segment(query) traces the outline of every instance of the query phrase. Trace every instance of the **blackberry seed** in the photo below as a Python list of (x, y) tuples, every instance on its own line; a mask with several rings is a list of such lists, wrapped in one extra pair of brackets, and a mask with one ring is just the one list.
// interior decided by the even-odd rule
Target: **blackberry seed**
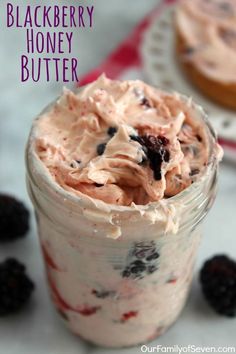
[(107, 131), (107, 134), (111, 137), (112, 137), (116, 134), (117, 130), (117, 128), (115, 127), (109, 127)]
[(148, 267), (147, 270), (149, 274), (150, 274), (154, 273), (157, 269), (157, 267), (153, 265), (152, 265)]
[(131, 266), (131, 270), (130, 268), (131, 273), (138, 274), (136, 273), (141, 273), (146, 270), (146, 266), (144, 265), (136, 265), (138, 266), (134, 265), (136, 266)]
[(95, 186), (99, 188), (104, 186), (104, 184), (95, 183)]
[(146, 253), (145, 249), (142, 249), (137, 251), (133, 254), (139, 259), (141, 259), (146, 257)]
[(99, 156), (103, 155), (104, 152), (106, 148), (106, 143), (102, 143), (98, 145), (97, 148), (97, 153)]
[(131, 274), (130, 270), (126, 269), (122, 272), (122, 276), (125, 277), (129, 277)]
[(149, 261), (154, 260), (159, 258), (159, 254), (156, 252), (150, 255), (151, 256), (146, 257), (146, 260)]
[(5, 316), (11, 314), (20, 310), (28, 301), (34, 288), (34, 284), (25, 273), (25, 267), (23, 264), (12, 258), (9, 258), (0, 264), (0, 316)]
[(196, 137), (199, 142), (202, 142), (202, 137), (198, 134), (197, 133)]

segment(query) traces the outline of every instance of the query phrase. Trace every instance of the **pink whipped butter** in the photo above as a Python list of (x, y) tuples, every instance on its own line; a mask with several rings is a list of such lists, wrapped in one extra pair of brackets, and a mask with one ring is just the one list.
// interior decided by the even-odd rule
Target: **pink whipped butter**
[(127, 205), (134, 203), (138, 205), (145, 204), (178, 194), (201, 176), (208, 162), (209, 148), (205, 132), (199, 122), (195, 121), (187, 104), (183, 102), (178, 94), (172, 95), (157, 90), (139, 81), (129, 81), (123, 82), (110, 80), (102, 75), (97, 81), (89, 85), (80, 92), (76, 93), (66, 90), (50, 111), (41, 116), (37, 124), (37, 138), (36, 142), (38, 155), (57, 183), (70, 192), (80, 196), (82, 193), (110, 204)]
[(102, 75), (98, 80), (74, 93), (67, 90), (35, 120), (28, 143), (26, 156), (28, 190), (36, 211), (40, 240), (52, 299), (58, 311), (73, 332), (89, 341), (103, 346), (118, 347), (135, 345), (149, 341), (161, 335), (177, 318), (185, 303), (191, 283), (194, 262), (201, 234), (202, 221), (215, 199), (218, 164), (221, 154), (215, 135), (202, 109), (190, 100), (178, 94), (169, 94), (153, 88), (140, 81), (113, 82)]
[(196, 0), (192, 1), (186, 0), (181, 0), (176, 12), (177, 28), (187, 44), (186, 53), (183, 58), (187, 61), (192, 61), (202, 73), (212, 79), (226, 83), (236, 84), (236, 0)]

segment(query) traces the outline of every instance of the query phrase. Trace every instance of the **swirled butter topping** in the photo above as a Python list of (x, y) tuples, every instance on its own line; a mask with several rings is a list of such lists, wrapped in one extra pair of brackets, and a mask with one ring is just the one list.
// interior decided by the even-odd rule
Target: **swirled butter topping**
[(176, 195), (200, 178), (203, 173), (208, 162), (209, 149), (206, 129), (200, 121), (194, 118), (194, 109), (191, 104), (191, 100), (187, 101), (177, 94), (169, 94), (149, 86), (141, 81), (113, 81), (102, 75), (98, 80), (74, 93), (65, 89), (63, 94), (53, 106), (39, 117), (36, 123), (35, 145), (37, 154), (50, 173), (53, 179), (62, 187), (68, 191), (78, 195), (82, 194), (112, 204), (129, 206), (133, 203), (143, 205)]

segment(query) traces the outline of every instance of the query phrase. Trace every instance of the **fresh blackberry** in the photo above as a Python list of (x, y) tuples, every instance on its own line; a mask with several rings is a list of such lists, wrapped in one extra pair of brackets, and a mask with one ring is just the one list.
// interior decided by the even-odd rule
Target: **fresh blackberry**
[(29, 228), (29, 212), (26, 208), (23, 203), (11, 196), (2, 194), (0, 196), (0, 242), (7, 242), (13, 241), (26, 235)]
[(166, 137), (162, 136), (157, 136), (157, 137), (150, 135), (142, 137), (145, 146), (147, 147), (148, 151), (148, 157), (150, 161), (150, 167), (153, 171), (155, 180), (161, 180), (162, 176), (161, 171), (161, 166), (163, 162), (169, 162), (170, 156), (169, 150), (165, 147), (169, 144), (169, 140)]
[(236, 262), (224, 255), (218, 255), (206, 261), (200, 273), (200, 278), (202, 289), (206, 299), (213, 309), (220, 314), (225, 316), (232, 317), (236, 316)]
[(104, 299), (108, 297), (113, 296), (115, 295), (115, 291), (107, 290), (100, 290), (92, 289), (91, 293), (97, 297), (97, 298)]
[(158, 269), (158, 259), (160, 256), (156, 248), (156, 245), (154, 241), (149, 241), (147, 242), (141, 242), (135, 243), (133, 248), (129, 252), (127, 265), (122, 272), (122, 277), (126, 277), (134, 279), (142, 279), (144, 276), (152, 273)]
[(102, 156), (106, 148), (106, 143), (102, 143), (98, 145), (97, 148), (97, 153), (100, 157), (101, 154)]
[(10, 314), (16, 312), (22, 308), (29, 299), (34, 288), (34, 284), (25, 273), (25, 266), (16, 260), (17, 259), (10, 258), (0, 264), (0, 316), (5, 316)]

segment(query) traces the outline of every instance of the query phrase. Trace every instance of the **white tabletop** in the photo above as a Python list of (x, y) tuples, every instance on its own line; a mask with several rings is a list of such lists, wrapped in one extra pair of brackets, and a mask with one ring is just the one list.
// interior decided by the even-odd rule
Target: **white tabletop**
[[(53, 82), (49, 83), (41, 82), (34, 84), (30, 82), (22, 84), (19, 79), (19, 59), (25, 45), (25, 34), (23, 30), (6, 29), (4, 17), (7, 0), (1, 0), (0, 7), (0, 79), (1, 90), (0, 99), (0, 191), (12, 193), (25, 201), (28, 207), (32, 210), (25, 186), (24, 148), (29, 130), (34, 116), (49, 102), (61, 92), (62, 84)], [(219, 192), (214, 206), (205, 223), (204, 236), (199, 253), (192, 290), (189, 300), (178, 322), (163, 336), (148, 345), (153, 346), (193, 345), (200, 346), (236, 346), (235, 330), (236, 326), (236, 320), (223, 318), (215, 314), (208, 306), (203, 299), (198, 280), (198, 271), (205, 259), (216, 253), (226, 253), (236, 258), (236, 219), (235, 214), (236, 206), (236, 166), (225, 162), (221, 166), (219, 185)], [(88, 344), (69, 333), (51, 306), (47, 289), (35, 226), (32, 213), (32, 226), (29, 235), (24, 239), (13, 244), (1, 246), (0, 251), (0, 262), (7, 256), (14, 256), (26, 264), (29, 272), (36, 284), (36, 288), (30, 304), (22, 313), (6, 318), (0, 318), (0, 354), (54, 354), (117, 353), (121, 354), (130, 353), (141, 353), (140, 347), (131, 349), (116, 350), (97, 348)], [(138, 0), (134, 1), (120, 0), (79, 1), (81, 5), (95, 5), (94, 26), (92, 30), (80, 30), (78, 34), (78, 42), (74, 47), (74, 53), (79, 55), (79, 76), (95, 66), (116, 46), (135, 25), (157, 2), (156, 0)], [(12, 4), (27, 4), (24, 0), (13, 0)], [(41, 0), (41, 5), (49, 3), (45, 0)], [(75, 0), (71, 0), (71, 4), (79, 5)], [(34, 4), (39, 2), (32, 0), (27, 3)], [(61, 0), (60, 3), (69, 3)]]

